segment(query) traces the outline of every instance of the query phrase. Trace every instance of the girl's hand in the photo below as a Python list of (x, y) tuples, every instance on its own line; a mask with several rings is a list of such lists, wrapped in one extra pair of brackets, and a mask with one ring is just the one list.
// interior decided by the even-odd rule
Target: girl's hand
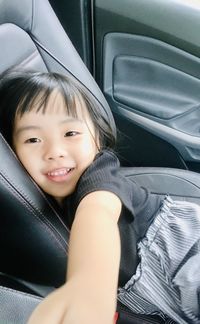
[(106, 314), (104, 309), (102, 309), (102, 303), (98, 304), (91, 300), (87, 293), (83, 292), (81, 295), (80, 291), (80, 287), (71, 287), (72, 291), (70, 293), (70, 288), (67, 283), (54, 292), (44, 299), (41, 303), (34, 311), (29, 319), (28, 324), (89, 324), (113, 324), (114, 315), (110, 319), (110, 315)]
[(43, 300), (36, 308), (31, 315), (29, 319), (27, 324), (39, 324), (37, 323), (46, 324), (57, 324), (64, 323), (63, 319), (67, 310), (67, 289), (66, 285), (63, 285), (63, 286), (52, 293)]

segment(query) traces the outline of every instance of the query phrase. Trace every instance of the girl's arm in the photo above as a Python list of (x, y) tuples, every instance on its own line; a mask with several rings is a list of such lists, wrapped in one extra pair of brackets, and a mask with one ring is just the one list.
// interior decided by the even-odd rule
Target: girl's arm
[(117, 223), (121, 210), (121, 202), (119, 198), (112, 193), (104, 191), (97, 191), (87, 195), (79, 204), (71, 231), (67, 278), (67, 283), (55, 292), (50, 295), (38, 306), (29, 320), (29, 324), (37, 323), (54, 324), (61, 323), (72, 324), (113, 324), (113, 320), (116, 307), (117, 288), (120, 256), (120, 241)]

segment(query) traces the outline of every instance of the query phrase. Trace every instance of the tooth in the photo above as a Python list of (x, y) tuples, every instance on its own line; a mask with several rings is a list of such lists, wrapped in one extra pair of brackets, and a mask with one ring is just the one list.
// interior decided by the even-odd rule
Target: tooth
[(67, 173), (71, 171), (71, 168), (66, 168), (68, 169), (60, 170), (56, 171), (48, 172), (48, 175), (53, 176), (65, 175)]

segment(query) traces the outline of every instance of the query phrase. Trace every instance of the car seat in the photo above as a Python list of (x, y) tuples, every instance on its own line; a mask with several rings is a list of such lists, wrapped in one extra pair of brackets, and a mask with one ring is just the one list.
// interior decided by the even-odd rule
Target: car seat
[[(69, 231), (63, 221), (58, 208), (37, 186), (30, 178), (0, 133), (0, 200), (1, 206), (0, 229), (0, 257), (1, 261), (0, 272), (38, 284), (56, 287), (60, 286), (65, 280)], [(0, 0), (0, 42), (1, 46), (0, 57), (0, 73), (8, 68), (17, 65), (29, 69), (44, 71), (51, 71), (63, 73), (70, 73), (89, 89), (100, 104), (100, 108), (108, 117), (114, 129), (114, 121), (109, 107), (101, 91), (76, 51), (47, 0)], [(122, 168), (122, 172), (127, 176), (146, 186), (153, 192), (159, 195), (169, 194), (189, 201), (194, 201), (200, 204), (200, 174), (184, 170), (161, 168), (138, 168)]]
[[(1, 271), (30, 280), (58, 286), (64, 281), (65, 276), (67, 244), (69, 232), (52, 203), (48, 200), (27, 175), (1, 135), (0, 136), (0, 195), (1, 207), (0, 234), (0, 257), (2, 261)], [(109, 114), (110, 122), (113, 123), (113, 117), (102, 94), (65, 33), (47, 0), (0, 0), (0, 40), (1, 44), (0, 59), (0, 73), (15, 65), (30, 69), (65, 73), (69, 70), (73, 74), (95, 94), (105, 107), (105, 114)]]

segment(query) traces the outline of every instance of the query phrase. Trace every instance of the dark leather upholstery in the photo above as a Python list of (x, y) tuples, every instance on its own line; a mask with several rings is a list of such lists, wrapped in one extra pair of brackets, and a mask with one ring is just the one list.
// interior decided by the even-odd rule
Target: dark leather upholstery
[(126, 176), (134, 179), (138, 183), (142, 186), (147, 187), (151, 192), (161, 196), (168, 194), (175, 200), (182, 200), (194, 202), (200, 205), (200, 174), (198, 173), (186, 170), (169, 168), (151, 167), (137, 167), (133, 168), (122, 168), (122, 172)]
[[(0, 258), (1, 262), (0, 271), (20, 277), (30, 281), (41, 283), (57, 287), (64, 281), (66, 264), (66, 254), (69, 232), (52, 203), (33, 182), (26, 173), (2, 137), (0, 135), (0, 201), (1, 207), (0, 216)], [(102, 104), (102, 108), (109, 117), (112, 124), (113, 119), (108, 106), (101, 92), (80, 58), (60, 24), (47, 0), (0, 0), (0, 42), (1, 46), (0, 57), (0, 72), (16, 64), (29, 68), (44, 71), (56, 71), (64, 73), (68, 70), (84, 84), (86, 85)], [(123, 168), (124, 174), (135, 179), (140, 183), (149, 187), (152, 191), (162, 195), (167, 193), (179, 198), (200, 202), (200, 175), (189, 171), (155, 168)], [(9, 301), (10, 291), (2, 288), (0, 292), (0, 304), (2, 293), (6, 292), (5, 300)]]
[(111, 114), (106, 101), (100, 90), (76, 51), (57, 18), (48, 1), (49, 0), (0, 0), (0, 40), (1, 44), (0, 59), (0, 72), (16, 64), (25, 67), (43, 71), (54, 71), (64, 73), (68, 70), (86, 86), (87, 86), (103, 105), (105, 113), (109, 116), (112, 124), (114, 119)]

